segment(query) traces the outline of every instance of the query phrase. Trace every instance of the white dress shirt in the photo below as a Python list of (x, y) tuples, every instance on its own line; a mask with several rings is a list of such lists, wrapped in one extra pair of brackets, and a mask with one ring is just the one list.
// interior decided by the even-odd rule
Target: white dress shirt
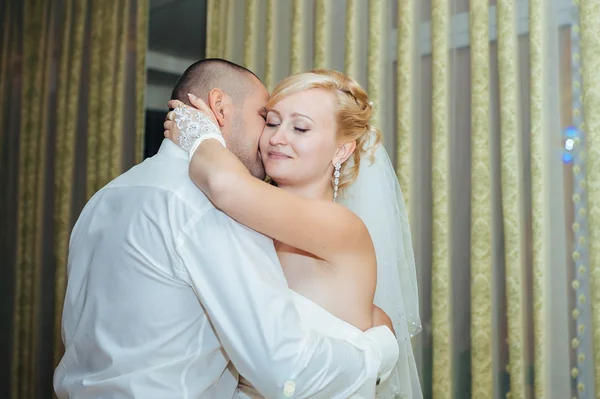
[(387, 327), (378, 327), (346, 340), (320, 334), (306, 326), (296, 308), (282, 271), (271, 239), (237, 223), (215, 208), (189, 178), (187, 153), (166, 139), (156, 156), (131, 169), (98, 192), (84, 208), (71, 235), (68, 266), (68, 283), (63, 314), (63, 338), (66, 350), (53, 378), (58, 398), (226, 399), (236, 397), (238, 371), (266, 398), (346, 398), (356, 392), (373, 392), (376, 379), (389, 373), (396, 362), (398, 351), (396, 339)]

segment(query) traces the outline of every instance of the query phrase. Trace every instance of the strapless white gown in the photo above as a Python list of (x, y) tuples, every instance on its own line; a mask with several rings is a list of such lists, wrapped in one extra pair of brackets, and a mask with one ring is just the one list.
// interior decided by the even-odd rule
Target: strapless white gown
[[(362, 334), (362, 331), (354, 326), (334, 316), (326, 310), (312, 301), (292, 290), (291, 291), (295, 305), (303, 321), (308, 327), (325, 335), (336, 338), (347, 339)], [(251, 386), (247, 380), (240, 376), (240, 381), (238, 386), (240, 399), (262, 399), (263, 397)], [(371, 399), (364, 396), (354, 395), (348, 399)]]

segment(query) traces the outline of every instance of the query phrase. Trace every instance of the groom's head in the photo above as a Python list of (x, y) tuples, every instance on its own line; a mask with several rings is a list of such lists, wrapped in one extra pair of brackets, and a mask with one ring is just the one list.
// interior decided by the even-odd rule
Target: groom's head
[(172, 93), (172, 99), (176, 99), (190, 105), (187, 93), (193, 94), (205, 101), (214, 113), (228, 147), (246, 166), (253, 175), (262, 179), (265, 175), (258, 148), (259, 139), (265, 124), (265, 106), (269, 98), (268, 92), (258, 77), (246, 68), (222, 59), (206, 59), (192, 64), (183, 74), (175, 86)]

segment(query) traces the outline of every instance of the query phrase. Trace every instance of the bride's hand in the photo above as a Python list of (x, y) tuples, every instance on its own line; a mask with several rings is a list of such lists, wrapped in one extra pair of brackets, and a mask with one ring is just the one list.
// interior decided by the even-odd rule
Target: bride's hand
[(180, 145), (179, 138), (181, 132), (175, 120), (177, 112), (200, 112), (210, 119), (210, 120), (215, 126), (219, 126), (214, 114), (206, 102), (191, 94), (188, 94), (189, 99), (193, 107), (191, 107), (178, 100), (170, 100), (168, 103), (168, 107), (173, 110), (169, 112), (163, 125), (164, 129), (164, 137), (169, 139), (178, 145)]
[[(167, 115), (165, 121), (163, 125), (164, 129), (164, 137), (171, 140), (176, 144), (179, 145), (178, 139), (180, 134), (180, 131), (177, 124), (174, 120), (174, 111), (170, 111)], [(184, 106), (186, 105), (177, 100), (172, 100), (168, 103), (170, 104), (174, 102), (179, 103), (174, 108), (178, 106)]]
[(177, 100), (172, 100), (168, 102), (169, 107), (175, 109), (167, 114), (167, 120), (163, 125), (165, 129), (164, 135), (182, 148), (190, 154), (190, 159), (196, 150), (204, 140), (210, 139), (214, 139), (218, 141), (226, 148), (226, 144), (218, 124), (217, 119), (208, 105), (203, 101), (191, 94), (188, 95), (193, 106), (188, 106)]

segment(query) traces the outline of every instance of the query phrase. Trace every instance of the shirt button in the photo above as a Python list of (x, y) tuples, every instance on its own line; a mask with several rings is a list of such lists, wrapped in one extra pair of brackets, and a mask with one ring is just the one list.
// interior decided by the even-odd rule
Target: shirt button
[(290, 380), (289, 380), (284, 383), (284, 385), (283, 392), (286, 397), (291, 397), (294, 395), (295, 391), (295, 382)]

